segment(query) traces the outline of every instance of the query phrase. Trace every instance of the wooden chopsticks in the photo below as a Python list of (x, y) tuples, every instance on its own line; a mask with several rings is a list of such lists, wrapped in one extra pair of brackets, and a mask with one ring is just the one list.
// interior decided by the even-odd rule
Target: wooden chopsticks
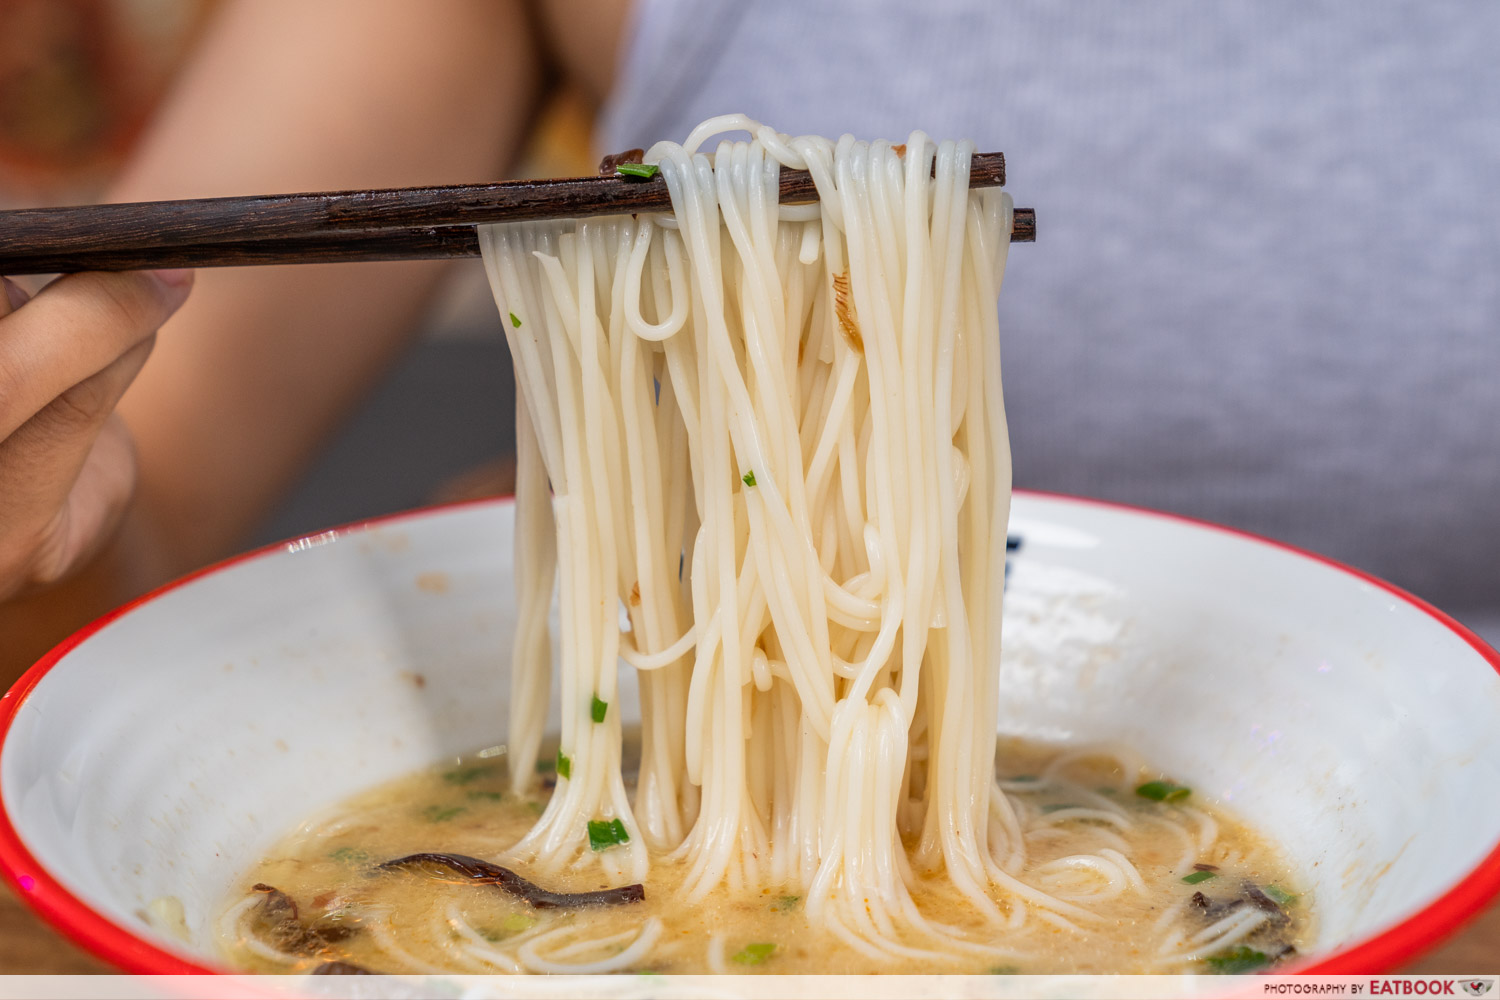
[[(518, 181), (491, 184), (208, 199), (0, 211), (0, 274), (40, 274), (76, 271), (235, 266), (317, 262), (403, 260), (479, 256), (476, 224), (668, 211), (670, 200), (664, 180), (611, 175), (598, 177)], [(971, 187), (1003, 186), (1005, 177), (1003, 153), (982, 153), (972, 158)], [(816, 190), (807, 171), (780, 171), (780, 200), (786, 204), (816, 201)], [(1012, 241), (1035, 241), (1035, 215), (1031, 209), (1016, 209)]]

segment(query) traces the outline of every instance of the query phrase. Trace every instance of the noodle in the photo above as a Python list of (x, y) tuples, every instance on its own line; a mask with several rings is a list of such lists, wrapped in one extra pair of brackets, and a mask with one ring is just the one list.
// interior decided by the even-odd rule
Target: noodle
[[(941, 938), (911, 905), (909, 868), (943, 869), (976, 907), (1004, 920), (990, 894), (992, 829), (1008, 859), (1024, 848), (1008, 804), (991, 823), (1000, 603), (1010, 476), (994, 314), (1011, 222), (1008, 195), (967, 190), (972, 145), (910, 136), (905, 145), (785, 137), (738, 115), (702, 124), (683, 145), (660, 143), (648, 152), (671, 192), (673, 215), (491, 227), (481, 233), (485, 262), (517, 363), (519, 466), (517, 590), (525, 596), (513, 675), (511, 777), (521, 786), (532, 772), (542, 736), (547, 646), (534, 624), (550, 584), (552, 550), (536, 539), (553, 536), (561, 598), (562, 755), (569, 765), (540, 821), (511, 853), (546, 872), (584, 856), (587, 824), (619, 819), (629, 839), (597, 856), (610, 876), (640, 880), (649, 869), (648, 845), (689, 861), (686, 900), (773, 882), (807, 888), (809, 915), (892, 954), (906, 932)], [(593, 719), (591, 706), (614, 702), (619, 658), (641, 672), (644, 759), (634, 802), (624, 793), (618, 714)], [(820, 191), (818, 206), (779, 206), (780, 168), (809, 169)], [(738, 127), (755, 138), (699, 152), (713, 134)], [(615, 624), (616, 606), (629, 615), (628, 637)], [(909, 857), (901, 835), (919, 838)]]
[[(1120, 927), (1150, 928), (1115, 959), (1147, 968), (1186, 968), (1247, 939), (1285, 956), (1294, 919), (1246, 878), (1214, 815), (1181, 802), (1190, 790), (1166, 783), (1150, 797), (1137, 756), (1112, 745), (1049, 751), (1035, 776), (996, 781), (1000, 632), (1011, 477), (995, 307), (1008, 249), (1012, 210), (1008, 195), (967, 189), (971, 145), (911, 135), (905, 145), (784, 136), (742, 116), (723, 116), (647, 153), (671, 192), (672, 214), (483, 227), (480, 248), (516, 366), (518, 448), (515, 581), (519, 602), (512, 668), (506, 795), (465, 784), (488, 766), (442, 773), (446, 798), (404, 816), (341, 811), (301, 832), (318, 843), (309, 869), (341, 864), (340, 855), (441, 859), (402, 831), (415, 815), (474, 817), (464, 837), (491, 846), (533, 824), (497, 859), (533, 878), (585, 890), (662, 878), (609, 912), (565, 904), (534, 917), (514, 898), (423, 901), (411, 949), (399, 944), (391, 861), (365, 868), (344, 954), (423, 971), (435, 961), (506, 971), (601, 973), (653, 966), (738, 971), (785, 947), (784, 963), (818, 958), (951, 971), (998, 960), (1031, 962), (1056, 940), (1098, 942)], [(544, 805), (533, 794), (554, 680), (547, 617), (557, 590), (560, 718), (555, 787)], [(258, 894), (232, 905), (218, 929), (228, 947), (280, 968), (312, 961), (245, 934)], [(640, 769), (628, 782), (620, 698), (622, 666), (636, 671), (641, 703)], [(807, 169), (819, 190), (817, 205), (778, 205), (780, 169)], [(779, 929), (748, 945), (736, 920), (753, 911)], [(800, 910), (806, 940), (794, 941), (786, 906), (765, 907), (780, 893)], [(471, 879), (488, 861), (447, 855)], [(486, 826), (480, 810), (510, 810), (507, 826)], [(745, 142), (704, 143), (726, 129), (750, 132)], [(327, 915), (290, 929), (304, 941)]]

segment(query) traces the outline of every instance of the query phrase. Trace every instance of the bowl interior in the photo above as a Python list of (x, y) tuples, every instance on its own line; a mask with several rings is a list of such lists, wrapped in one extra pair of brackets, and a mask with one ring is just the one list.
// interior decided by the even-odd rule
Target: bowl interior
[[(51, 887), (50, 915), (97, 952), (137, 970), (161, 969), (159, 950), (212, 968), (212, 918), (232, 883), (263, 849), (305, 818), (362, 789), (452, 755), (505, 740), (509, 639), (514, 623), (513, 506), (497, 501), (405, 516), (278, 546), (169, 588), (100, 626), (57, 654), (14, 711), (0, 756), (0, 792), (9, 826), (2, 858), (14, 877)], [(1202, 794), (1225, 803), (1280, 841), (1319, 900), (1318, 955), (1327, 955), (1379, 935), (1468, 880), (1464, 906), (1474, 907), (1500, 883), (1500, 676), (1483, 647), (1387, 587), (1278, 546), (1178, 519), (1064, 498), (1017, 494), (1010, 529), (1023, 540), (1012, 561), (1006, 607), (1002, 731), (1054, 741), (1122, 741)], [(180, 901), (187, 930), (150, 916), (154, 900)], [(1388, 938), (1387, 961), (1425, 940), (1411, 920), (1405, 944)]]

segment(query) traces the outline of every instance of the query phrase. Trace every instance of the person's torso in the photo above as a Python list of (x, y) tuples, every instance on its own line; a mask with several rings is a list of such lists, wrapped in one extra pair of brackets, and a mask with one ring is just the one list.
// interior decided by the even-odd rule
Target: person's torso
[(645, 0), (598, 142), (615, 150), (683, 136), (702, 118), (740, 110), (785, 132), (900, 138), (913, 128), (1006, 152), (1014, 198), (1038, 210), (1039, 242), (1013, 250), (1001, 305), (1005, 383), (1018, 486), (1102, 496), (1210, 518), (1304, 545), (1383, 575), (1460, 614), (1500, 617), (1500, 94), (1500, 6), (1265, 3), (1073, 4), (874, 0)]

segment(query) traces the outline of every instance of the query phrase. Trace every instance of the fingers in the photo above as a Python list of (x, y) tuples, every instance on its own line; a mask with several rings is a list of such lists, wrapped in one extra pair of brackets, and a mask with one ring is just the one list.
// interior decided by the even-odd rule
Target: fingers
[(113, 415), (114, 408), (152, 350), (156, 330), (185, 301), (192, 284), (192, 272), (173, 272), (71, 275), (55, 281), (32, 298), (8, 279), (0, 296), (0, 600), (28, 585), (54, 582), (87, 558), (109, 535), (129, 500), (135, 481), (134, 450), (123, 421)]
[(62, 504), (52, 512), (49, 525), (19, 573), (10, 573), (12, 593), (7, 594), (0, 586), (0, 599), (57, 583), (91, 560), (113, 535), (134, 493), (137, 467), (133, 440), (123, 418), (112, 412), (90, 445), (89, 450)]
[(6, 438), (61, 396), (100, 373), (149, 338), (185, 300), (192, 285), (191, 271), (102, 274), (92, 273), (70, 275), (51, 283), (21, 308), (15, 308), (11, 282), (6, 281), (6, 306), (14, 310), (0, 322), (0, 439)]
[(4, 295), (0, 297), (0, 317), (7, 315), (12, 311), (18, 309), (30, 299), (30, 294), (10, 279), (3, 278)]
[[(12, 433), (0, 446), (0, 461), (10, 462), (21, 457), (10, 448), (13, 443), (29, 458), (52, 465), (62, 465), (64, 456), (77, 449), (79, 438), (91, 439), (99, 430), (144, 364), (154, 346), (156, 337), (153, 333), (99, 371), (60, 393)], [(36, 469), (34, 473), (46, 477), (42, 470)], [(10, 476), (8, 469), (2, 475)]]
[(9, 579), (12, 585), (55, 582), (93, 551), (117, 521), (133, 489), (135, 478), (134, 451), (124, 424), (112, 411), (146, 360), (155, 342), (154, 336), (134, 346), (101, 371), (61, 394), (0, 443), (0, 495), (6, 503), (0, 524), (0, 580)]

